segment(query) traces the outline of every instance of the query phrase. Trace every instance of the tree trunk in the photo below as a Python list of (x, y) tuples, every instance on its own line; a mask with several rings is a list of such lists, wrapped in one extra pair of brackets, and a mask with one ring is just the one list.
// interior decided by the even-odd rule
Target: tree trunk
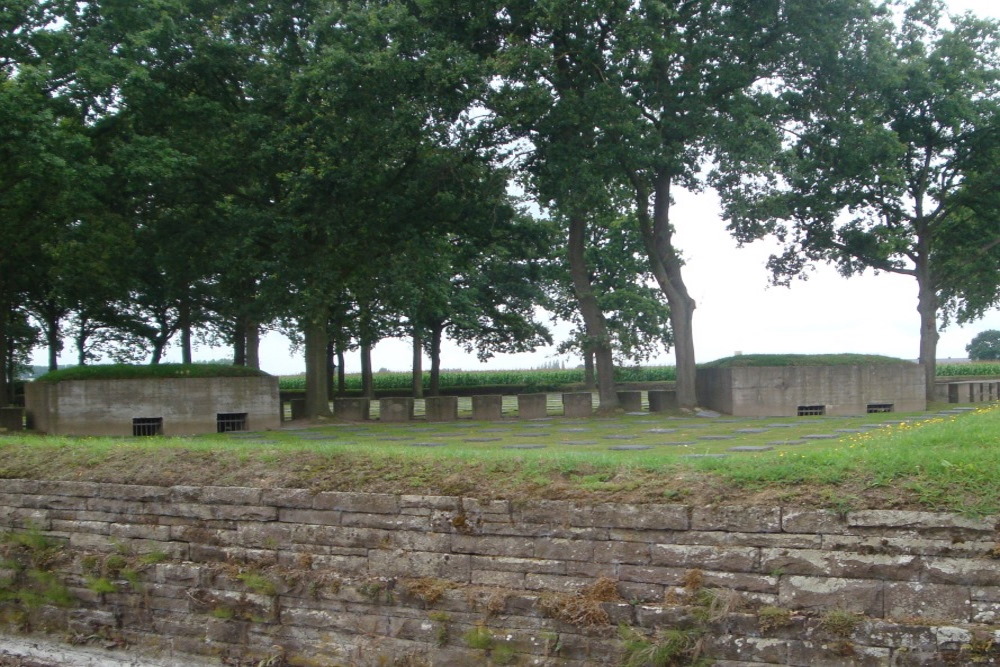
[(362, 342), (360, 346), (361, 365), (362, 395), (367, 398), (371, 399), (375, 398), (371, 355), (371, 344)]
[(8, 380), (8, 363), (9, 345), (8, 336), (9, 328), (8, 326), (12, 309), (9, 303), (3, 303), (0, 307), (0, 408), (9, 405), (11, 401), (11, 386)]
[(156, 337), (152, 342), (152, 350), (150, 362), (150, 365), (157, 365), (160, 363), (166, 343), (161, 337)]
[(330, 416), (329, 399), (327, 392), (328, 383), (326, 377), (327, 368), (326, 361), (326, 348), (327, 340), (326, 317), (317, 317), (311, 322), (304, 323), (303, 330), (305, 342), (306, 380), (305, 416), (310, 419), (321, 418)]
[(191, 364), (193, 360), (192, 349), (192, 337), (191, 308), (189, 300), (185, 297), (179, 305), (178, 314), (178, 325), (181, 335), (182, 363), (187, 364)]
[(58, 370), (58, 356), (62, 348), (60, 329), (60, 320), (59, 316), (53, 313), (48, 313), (45, 318), (45, 327), (46, 339), (48, 350), (48, 370), (53, 371)]
[(338, 348), (336, 355), (337, 361), (337, 395), (343, 395), (346, 393), (346, 382), (345, 359), (343, 350)]
[(584, 382), (585, 388), (593, 390), (597, 387), (595, 367), (595, 362), (593, 350), (589, 349), (583, 349), (584, 369)]
[(611, 414), (620, 408), (614, 382), (614, 366), (611, 345), (604, 316), (599, 306), (590, 280), (585, 257), (586, 219), (580, 214), (573, 214), (570, 218), (568, 253), (570, 272), (579, 309), (584, 321), (587, 340), (584, 344), (585, 349), (590, 349), (594, 356), (596, 368), (599, 399), (598, 414)]
[(441, 347), (444, 328), (444, 324), (435, 324), (431, 329), (431, 341), (430, 351), (431, 367), (429, 387), (427, 393), (428, 396), (440, 396)]
[(233, 366), (247, 366), (247, 346), (246, 331), (248, 322), (246, 318), (239, 317), (235, 320), (232, 340), (233, 354)]
[(665, 173), (658, 173), (654, 185), (653, 217), (651, 225), (648, 213), (648, 197), (641, 185), (637, 185), (637, 209), (644, 242), (653, 274), (661, 290), (666, 295), (670, 309), (670, 321), (673, 334), (677, 377), (676, 386), (678, 406), (689, 408), (697, 405), (696, 378), (696, 363), (693, 338), (693, 315), (697, 304), (690, 296), (682, 277), (683, 261), (674, 248), (672, 241), (673, 228), (669, 220), (671, 177)]
[(326, 361), (328, 377), (327, 376), (328, 386), (328, 392), (332, 397), (336, 392), (336, 349), (336, 345), (331, 341), (327, 343), (326, 352)]
[(423, 398), (423, 373), (422, 366), (423, 354), (422, 346), (423, 342), (420, 335), (414, 331), (413, 337), (412, 380), (412, 392), (415, 399)]
[(937, 325), (937, 314), (939, 306), (939, 300), (934, 287), (929, 265), (929, 257), (918, 249), (915, 271), (918, 284), (918, 311), (920, 319), (919, 362), (924, 368), (926, 401), (935, 401), (936, 359), (936, 353), (939, 336)]
[(246, 324), (245, 342), (246, 350), (246, 367), (260, 370), (260, 329), (257, 323), (252, 320), (248, 320)]
[(86, 317), (81, 314), (78, 318), (78, 327), (74, 336), (74, 340), (77, 352), (77, 361), (78, 365), (82, 366), (86, 365), (86, 347), (89, 336)]

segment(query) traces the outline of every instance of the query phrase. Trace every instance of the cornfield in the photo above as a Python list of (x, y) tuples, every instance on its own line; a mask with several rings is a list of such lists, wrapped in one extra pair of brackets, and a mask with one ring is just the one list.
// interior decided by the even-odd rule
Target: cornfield
[[(441, 388), (455, 387), (506, 386), (542, 391), (553, 390), (566, 385), (583, 383), (585, 372), (581, 369), (531, 369), (522, 370), (450, 371), (440, 373)], [(622, 367), (616, 369), (615, 378), (617, 382), (659, 382), (677, 380), (674, 366), (658, 366), (654, 367)], [(1000, 376), (1000, 363), (987, 362), (956, 364), (942, 364), (937, 366), (937, 375), (941, 377), (962, 376)], [(411, 387), (411, 374), (407, 372), (383, 372), (372, 375), (376, 390), (408, 391)], [(279, 378), (281, 391), (302, 391), (305, 387), (305, 376), (287, 376)], [(348, 374), (346, 378), (346, 388), (350, 391), (361, 390), (361, 374)], [(423, 383), (426, 389), (430, 382), (430, 373), (424, 372)]]

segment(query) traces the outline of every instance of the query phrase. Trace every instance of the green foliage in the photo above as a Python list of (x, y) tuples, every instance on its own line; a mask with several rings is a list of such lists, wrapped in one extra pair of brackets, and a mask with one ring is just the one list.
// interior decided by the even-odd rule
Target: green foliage
[(243, 377), (267, 375), (261, 371), (241, 366), (218, 364), (198, 364), (169, 364), (139, 365), (117, 364), (82, 366), (76, 366), (48, 373), (35, 380), (41, 382), (56, 382), (74, 380), (146, 379), (167, 378)]
[(621, 667), (677, 667), (704, 664), (699, 655), (700, 651), (699, 632), (695, 630), (684, 630), (669, 628), (661, 629), (648, 636), (626, 625), (620, 625), (619, 630), (619, 637), (622, 643), (623, 653)]
[(267, 577), (259, 573), (253, 572), (239, 573), (236, 578), (244, 584), (249, 589), (253, 592), (261, 595), (270, 596), (276, 595), (277, 591), (275, 583)]
[(988, 330), (978, 333), (966, 347), (967, 352), (971, 361), (993, 361), (1000, 360), (1000, 331), (996, 330)]
[(980, 362), (975, 363), (955, 364), (942, 364), (937, 367), (937, 375), (940, 377), (953, 377), (1000, 376), (1000, 363)]
[(728, 357), (699, 365), (709, 368), (747, 367), (822, 366), (893, 364), (912, 363), (902, 359), (878, 355), (871, 355), (846, 353), (846, 354), (807, 355), (797, 354), (751, 354)]
[[(441, 373), (441, 386), (444, 391), (449, 387), (460, 388), (485, 387), (510, 387), (510, 393), (526, 389), (537, 391), (555, 391), (567, 385), (583, 383), (584, 379), (583, 369), (532, 369), (534, 370), (452, 371)], [(662, 366), (658, 367), (616, 367), (615, 380), (619, 382), (664, 382), (676, 380), (675, 367)], [(379, 390), (408, 391), (412, 388), (412, 374), (403, 372), (383, 372), (374, 374), (374, 389)], [(285, 391), (301, 391), (305, 389), (305, 378), (301, 376), (284, 376), (279, 379), (280, 390)], [(360, 391), (362, 378), (357, 374), (348, 374), (346, 378), (346, 388), (350, 391)], [(424, 388), (429, 386), (430, 374), (423, 373)]]
[(100, 595), (114, 593), (118, 590), (112, 581), (104, 577), (88, 577), (85, 579), (86, 587), (93, 592)]
[(483, 625), (476, 625), (463, 634), (463, 638), (467, 646), (473, 649), (484, 650), (488, 651), (493, 648), (495, 641), (492, 631)]

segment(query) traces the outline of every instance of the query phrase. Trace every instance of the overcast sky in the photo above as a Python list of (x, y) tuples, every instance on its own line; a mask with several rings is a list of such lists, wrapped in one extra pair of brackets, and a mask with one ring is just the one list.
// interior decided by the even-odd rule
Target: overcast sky
[[(677, 242), (686, 260), (683, 277), (698, 305), (694, 321), (695, 351), (699, 362), (740, 353), (873, 353), (915, 359), (918, 354), (919, 327), (916, 281), (910, 277), (869, 273), (845, 280), (829, 266), (818, 266), (807, 281), (797, 281), (789, 288), (769, 287), (765, 262), (776, 246), (763, 241), (738, 249), (721, 220), (717, 198), (710, 192), (696, 195), (680, 192), (672, 212)], [(541, 349), (531, 354), (501, 355), (484, 364), (447, 342), (442, 355), (442, 367), (467, 369), (530, 368), (559, 358), (571, 366), (580, 363), (578, 358), (556, 355), (554, 349)], [(938, 358), (964, 358), (966, 344), (980, 331), (1000, 328), (1000, 310), (993, 310), (981, 320), (963, 327), (951, 326), (942, 332), (938, 347)], [(291, 374), (305, 371), (301, 353), (290, 351), (287, 339), (272, 333), (264, 336), (261, 351), (262, 368), (272, 374)], [(373, 351), (374, 369), (407, 370), (411, 362), (410, 342), (405, 340), (386, 340)], [(993, 0), (949, 0), (951, 12), (971, 10), (983, 16), (1000, 17), (1000, 4)], [(200, 347), (194, 357), (203, 360), (229, 357), (229, 350)], [(673, 353), (665, 353), (647, 364), (674, 364)], [(359, 371), (358, 355), (351, 355), (346, 364), (348, 372)], [(172, 348), (166, 359), (178, 362), (179, 352)], [(72, 364), (72, 350), (67, 349), (64, 361)], [(36, 363), (44, 363), (43, 349), (36, 356)], [(557, 337), (566, 333), (556, 328)]]

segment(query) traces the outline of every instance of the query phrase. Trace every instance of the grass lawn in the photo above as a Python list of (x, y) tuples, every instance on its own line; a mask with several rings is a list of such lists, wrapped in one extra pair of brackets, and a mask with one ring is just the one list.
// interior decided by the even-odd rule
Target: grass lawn
[(158, 485), (190, 484), (257, 486), (522, 499), (570, 499), (582, 501), (776, 504), (831, 508), (842, 511), (865, 508), (945, 510), (973, 514), (1000, 513), (1000, 407), (996, 404), (916, 414), (880, 414), (840, 418), (824, 417), (741, 419), (649, 415), (571, 420), (559, 417), (540, 421), (475, 422), (386, 424), (345, 424), (187, 438), (77, 438), (12, 435), (0, 436), (0, 478), (83, 480)]

